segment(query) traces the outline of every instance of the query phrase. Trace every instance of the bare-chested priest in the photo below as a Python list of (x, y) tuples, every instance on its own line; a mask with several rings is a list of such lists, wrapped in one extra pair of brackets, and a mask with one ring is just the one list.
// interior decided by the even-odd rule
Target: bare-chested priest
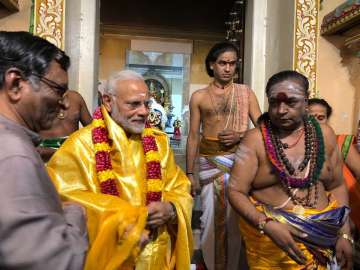
[[(187, 144), (187, 174), (194, 186), (194, 165), (198, 150), (200, 155), (199, 181), (201, 188), (202, 213), (201, 220), (201, 249), (207, 269), (211, 270), (216, 269), (226, 270), (239, 269), (241, 239), (239, 234), (237, 218), (228, 203), (225, 192), (234, 157), (234, 153), (237, 146), (249, 125), (249, 116), (254, 124), (261, 113), (254, 93), (247, 85), (233, 83), (237, 63), (239, 58), (237, 48), (231, 43), (223, 42), (214, 45), (208, 54), (205, 61), (207, 73), (213, 80), (208, 87), (195, 91), (190, 100), (190, 129)], [(200, 127), (202, 132), (200, 135)]]
[(268, 112), (260, 117), (258, 127), (247, 132), (236, 152), (235, 162), (231, 174), (228, 193), (230, 202), (241, 216), (240, 228), (245, 241), (248, 262), (250, 269), (352, 269), (352, 240), (349, 229), (348, 214), (349, 210), (347, 189), (344, 183), (342, 173), (342, 164), (333, 130), (327, 124), (321, 124), (307, 113), (309, 84), (307, 78), (295, 71), (282, 71), (272, 76), (267, 83), (266, 90), (269, 106)]
[(91, 123), (92, 119), (91, 115), (82, 96), (77, 92), (72, 90), (68, 90), (64, 98), (64, 109), (61, 109), (53, 123), (51, 129), (41, 131), (40, 134), (43, 139), (40, 145), (37, 149), (41, 156), (44, 162), (47, 162), (55, 152), (61, 145), (64, 140), (72, 133), (79, 129), (79, 123), (85, 126)]

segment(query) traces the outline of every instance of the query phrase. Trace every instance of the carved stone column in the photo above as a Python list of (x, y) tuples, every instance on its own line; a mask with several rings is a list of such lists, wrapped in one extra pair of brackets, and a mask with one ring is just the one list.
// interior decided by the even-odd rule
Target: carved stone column
[(318, 17), (320, 4), (318, 0), (296, 0), (295, 15), (295, 24), (294, 47), (294, 55), (293, 68), (297, 71), (305, 75), (309, 80), (310, 84), (309, 89), (311, 97), (318, 96), (318, 92), (316, 88), (316, 69), (318, 33)]
[(83, 97), (89, 109), (92, 110), (96, 103), (96, 98), (98, 83), (98, 46), (100, 17), (99, 13), (100, 5), (100, 0), (33, 0), (33, 33), (51, 42), (66, 52), (71, 59), (71, 65), (68, 72), (69, 76), (69, 88), (78, 91)]
[(34, 28), (33, 30), (34, 34), (39, 36), (45, 39), (59, 47), (59, 48), (64, 49), (65, 35), (64, 31), (65, 27), (65, 0), (34, 0)]

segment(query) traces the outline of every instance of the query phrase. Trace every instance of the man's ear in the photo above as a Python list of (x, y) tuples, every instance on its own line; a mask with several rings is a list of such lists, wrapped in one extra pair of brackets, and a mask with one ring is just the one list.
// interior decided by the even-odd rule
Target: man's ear
[(18, 101), (21, 97), (22, 89), (24, 86), (24, 81), (22, 73), (22, 71), (17, 68), (11, 68), (7, 70), (6, 69), (4, 76), (4, 83), (3, 87), (8, 96), (10, 100), (14, 101)]
[(104, 93), (102, 96), (102, 102), (108, 112), (111, 113), (112, 111), (112, 96), (108, 94)]

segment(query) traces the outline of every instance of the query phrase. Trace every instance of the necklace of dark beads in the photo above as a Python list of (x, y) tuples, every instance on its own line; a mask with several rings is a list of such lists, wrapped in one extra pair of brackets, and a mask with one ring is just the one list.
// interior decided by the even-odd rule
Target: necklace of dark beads
[[(305, 152), (303, 161), (298, 165), (297, 171), (298, 171), (302, 172), (306, 167), (311, 158), (315, 153), (316, 155), (316, 150), (313, 146), (314, 138), (316, 135), (314, 130), (312, 126), (308, 121), (304, 121), (305, 137)], [(268, 126), (269, 127), (270, 137), (275, 147), (276, 151), (278, 157), (285, 166), (285, 167), (287, 171), (290, 175), (294, 175), (296, 171), (296, 170), (292, 165), (288, 159), (284, 151), (284, 144), (283, 144), (278, 136), (274, 134), (272, 130), (270, 120)]]
[[(310, 166), (308, 174), (305, 178), (309, 179), (307, 187), (301, 189), (307, 191), (305, 196), (302, 197), (294, 194), (293, 190), (289, 181), (280, 181), (284, 189), (293, 202), (297, 205), (301, 205), (307, 207), (315, 207), (318, 199), (318, 183), (313, 181), (314, 179), (314, 171), (316, 162), (317, 150), (316, 137), (316, 132), (315, 128), (312, 124), (308, 119), (304, 119), (305, 145), (305, 152), (303, 161), (300, 164), (297, 169), (298, 172), (302, 172), (307, 166)], [(267, 125), (269, 132), (271, 141), (275, 147), (276, 156), (286, 168), (286, 170), (291, 176), (295, 174), (296, 170), (292, 165), (286, 156), (284, 149), (284, 145), (278, 136), (274, 134), (271, 127), (271, 123), (272, 122), (268, 121)], [(313, 200), (311, 199), (314, 192)]]

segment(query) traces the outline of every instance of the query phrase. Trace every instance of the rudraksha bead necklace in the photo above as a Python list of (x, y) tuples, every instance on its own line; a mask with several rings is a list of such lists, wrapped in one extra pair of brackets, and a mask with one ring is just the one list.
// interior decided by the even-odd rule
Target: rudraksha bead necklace
[[(273, 126), (268, 116), (267, 115), (260, 126), (262, 133), (268, 157), (275, 169), (284, 188), (295, 204), (300, 204), (304, 206), (313, 207), (315, 206), (318, 198), (318, 180), (324, 161), (324, 143), (321, 129), (317, 121), (312, 117), (305, 117), (304, 120), (305, 146), (305, 152), (303, 161), (300, 164), (296, 170), (288, 159), (284, 151), (284, 147), (279, 138), (278, 135), (273, 132)], [(307, 193), (304, 197), (296, 196), (292, 189), (307, 189)], [(302, 171), (306, 168), (306, 172), (304, 177), (294, 177)], [(311, 202), (311, 194), (314, 193), (314, 200)]]

